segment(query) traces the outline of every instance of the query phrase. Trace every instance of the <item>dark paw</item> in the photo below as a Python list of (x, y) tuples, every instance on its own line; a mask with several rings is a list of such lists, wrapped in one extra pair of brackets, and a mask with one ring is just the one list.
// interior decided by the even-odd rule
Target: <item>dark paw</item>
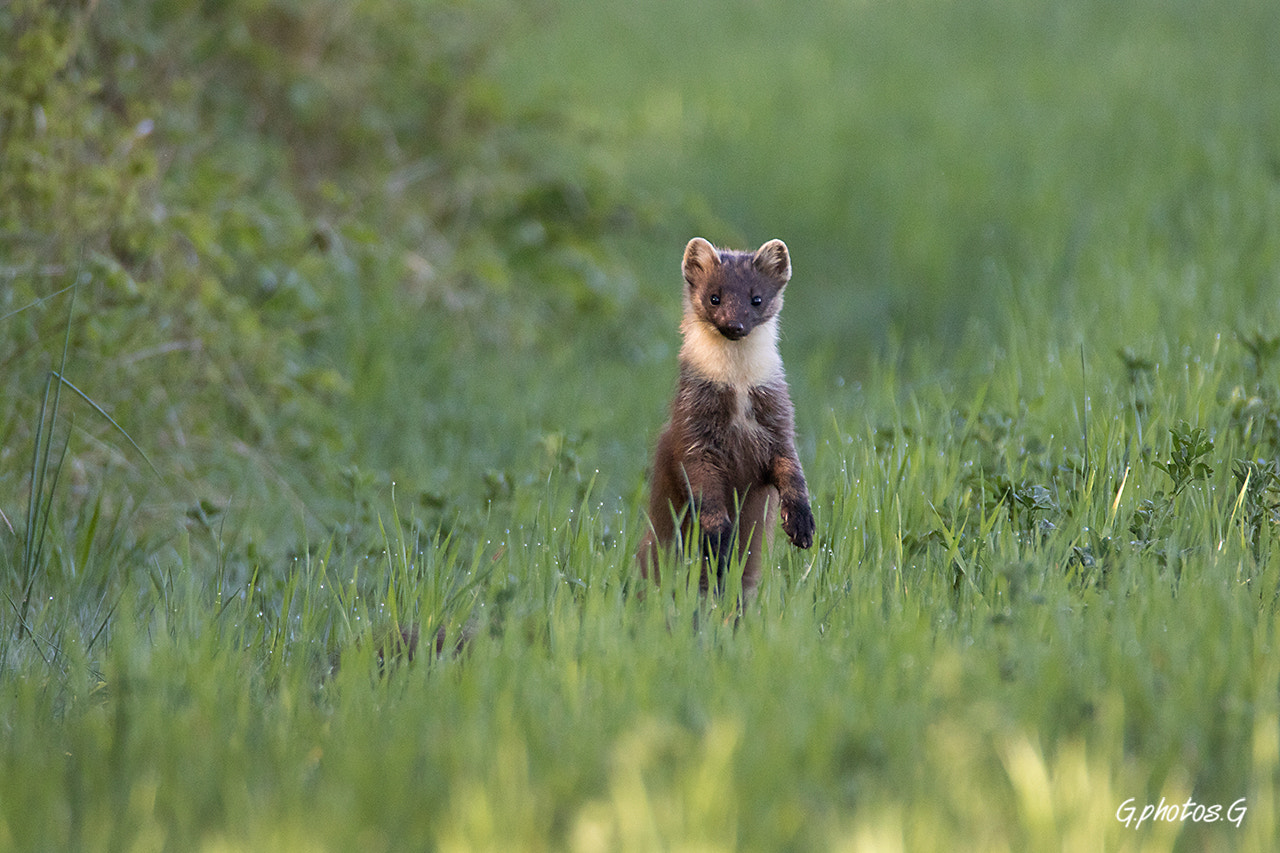
[(714, 520), (703, 517), (701, 542), (704, 562), (704, 574), (701, 586), (705, 593), (710, 586), (710, 582), (714, 581), (714, 588), (718, 591), (722, 589), (727, 575), (735, 545), (734, 530), (728, 518), (726, 514), (720, 518)]
[(782, 508), (782, 522), (784, 531), (792, 543), (797, 547), (803, 549), (808, 549), (812, 545), (816, 524), (808, 503), (798, 502), (793, 504), (784, 504)]
[(723, 530), (703, 533), (703, 548), (707, 559), (716, 565), (718, 574), (723, 574), (727, 569), (734, 544), (732, 528), (727, 528)]

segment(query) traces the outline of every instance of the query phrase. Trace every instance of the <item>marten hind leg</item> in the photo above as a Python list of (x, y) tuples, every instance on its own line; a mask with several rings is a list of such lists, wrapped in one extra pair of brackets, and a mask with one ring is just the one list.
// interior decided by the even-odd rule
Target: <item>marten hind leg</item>
[(664, 554), (669, 554), (677, 536), (678, 517), (685, 516), (684, 508), (687, 502), (687, 495), (682, 478), (676, 476), (673, 468), (670, 432), (668, 428), (659, 436), (650, 486), (650, 497), (645, 531), (637, 551), (637, 559), (642, 580), (656, 585), (660, 584), (660, 561)]

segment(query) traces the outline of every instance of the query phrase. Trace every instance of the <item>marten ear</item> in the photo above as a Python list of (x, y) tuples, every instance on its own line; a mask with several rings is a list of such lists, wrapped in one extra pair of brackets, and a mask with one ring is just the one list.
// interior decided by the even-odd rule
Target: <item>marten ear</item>
[(791, 276), (791, 266), (788, 249), (783, 241), (775, 239), (764, 244), (758, 249), (753, 258), (753, 265), (761, 272), (777, 279), (783, 284), (787, 283)]
[(720, 265), (721, 259), (716, 249), (705, 239), (698, 237), (692, 239), (687, 245), (683, 259), (682, 269), (685, 280), (692, 286), (696, 286), (697, 282), (704, 278)]

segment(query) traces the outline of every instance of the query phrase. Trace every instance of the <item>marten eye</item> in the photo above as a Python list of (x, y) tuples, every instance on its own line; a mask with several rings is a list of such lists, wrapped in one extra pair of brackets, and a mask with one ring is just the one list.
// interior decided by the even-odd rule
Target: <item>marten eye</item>
[(718, 306), (721, 302), (721, 298), (719, 294), (712, 294), (709, 298), (710, 304)]
[(751, 298), (751, 302), (752, 306), (759, 307), (762, 303), (762, 297), (758, 295), (753, 295)]

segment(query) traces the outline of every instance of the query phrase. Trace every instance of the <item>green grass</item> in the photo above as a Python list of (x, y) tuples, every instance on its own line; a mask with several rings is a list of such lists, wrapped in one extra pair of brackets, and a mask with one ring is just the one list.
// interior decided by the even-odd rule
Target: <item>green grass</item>
[[(3, 9), (0, 104), (0, 850), (1126, 850), (1273, 849), (1280, 834), (1280, 331), (1280, 183), (1274, 10), (1266, 2), (830, 3), (806, 18), (783, 4), (542, 4), (533, 11), (436, 3), (115, 4), (100, 10)], [(819, 531), (810, 552), (777, 543), (757, 598), (742, 610), (679, 582), (641, 596), (634, 564), (649, 452), (675, 379), (680, 248), (692, 233), (743, 247), (781, 236), (795, 255), (782, 341)], [(1220, 821), (1126, 824), (1116, 815), (1159, 802), (1219, 806)], [(422, 638), (412, 662), (396, 644), (402, 628)]]
[[(777, 566), (735, 630), (724, 608), (681, 589), (635, 598), (633, 505), (611, 510), (556, 485), (516, 492), (518, 525), (468, 549), (389, 520), (384, 554), (303, 557), (244, 588), (221, 589), (180, 559), (156, 561), (150, 588), (132, 589), (97, 651), (60, 626), (62, 603), (35, 608), (36, 634), (61, 638), (52, 667), (11, 636), (6, 645), (1, 839), (18, 850), (117, 844), (144, 849), (241, 848), (644, 849), (685, 844), (730, 849), (805, 849), (897, 843), (905, 849), (1159, 848), (1172, 844), (1268, 849), (1275, 832), (1280, 712), (1274, 607), (1280, 572), (1269, 519), (1257, 544), (1227, 463), (1245, 455), (1228, 410), (1191, 375), (1151, 381), (1152, 409), (1202, 408), (1216, 435), (1212, 474), (1171, 497), (1165, 424), (1153, 417), (1147, 455), (1135, 443), (1130, 407), (1116, 394), (1094, 396), (1086, 470), (1083, 435), (1037, 441), (1035, 423), (1072, 424), (1073, 382), (1037, 402), (1035, 414), (1002, 409), (1022, 396), (1008, 370), (998, 370), (976, 391), (925, 385), (904, 394), (892, 374), (865, 385), (856, 428), (834, 413), (808, 431), (818, 442), (809, 466), (822, 534), (813, 553), (776, 549)], [(1249, 805), (1244, 823), (1125, 829), (1113, 816), (1126, 798)], [(379, 668), (374, 654), (396, 622), (473, 637), (462, 655)], [(1145, 542), (1131, 532), (1147, 499), (1168, 519), (1167, 532)], [(1035, 512), (996, 494), (1000, 479), (1047, 490)]]

